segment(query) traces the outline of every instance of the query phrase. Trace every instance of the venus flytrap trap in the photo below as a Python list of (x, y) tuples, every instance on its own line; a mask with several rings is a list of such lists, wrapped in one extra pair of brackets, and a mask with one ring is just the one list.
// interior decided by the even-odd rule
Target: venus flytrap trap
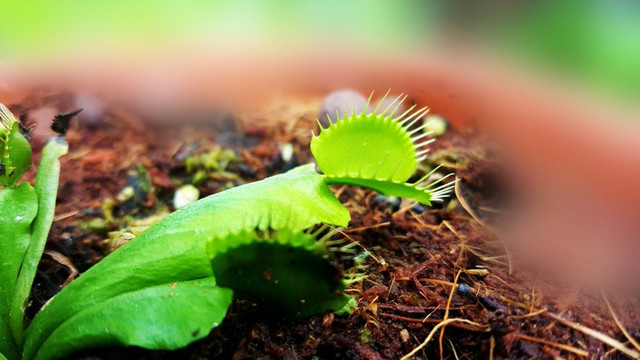
[(422, 131), (428, 124), (413, 127), (428, 112), (426, 107), (413, 112), (415, 105), (399, 116), (394, 115), (406, 96), (401, 96), (393, 100), (381, 113), (378, 105), (373, 111), (368, 111), (368, 104), (361, 113), (345, 116), (337, 122), (331, 122), (327, 128), (320, 127), (319, 135), (313, 135), (311, 142), (311, 151), (324, 175), (327, 184), (343, 184), (356, 185), (372, 189), (384, 195), (408, 198), (416, 200), (423, 204), (428, 205), (435, 201), (441, 201), (453, 188), (454, 182), (436, 186), (452, 175), (450, 174), (433, 183), (421, 185), (440, 168), (436, 168), (413, 183), (407, 183), (416, 170), (419, 163), (425, 159), (428, 151), (421, 148), (435, 140), (427, 138), (430, 133)]
[(15, 173), (23, 168), (12, 158), (10, 180), (0, 192), (0, 225), (12, 230), (0, 234), (3, 284), (0, 294), (0, 315), (12, 325), (0, 327), (0, 350), (8, 359), (56, 359), (86, 348), (119, 345), (168, 350), (180, 348), (204, 337), (223, 321), (233, 296), (252, 300), (291, 316), (306, 316), (323, 311), (350, 312), (355, 300), (344, 293), (348, 285), (363, 279), (365, 267), (359, 256), (356, 266), (345, 273), (334, 264), (332, 251), (348, 253), (354, 249), (349, 244), (334, 248), (343, 241), (332, 239), (350, 220), (350, 214), (329, 189), (330, 184), (352, 184), (370, 188), (383, 194), (411, 198), (426, 204), (442, 199), (453, 185), (422, 185), (437, 169), (414, 183), (407, 183), (426, 154), (422, 147), (430, 142), (415, 124), (427, 109), (393, 116), (401, 101), (399, 97), (386, 110), (347, 115), (312, 138), (311, 149), (323, 174), (316, 172), (313, 164), (301, 166), (286, 173), (217, 193), (181, 208), (109, 255), (59, 292), (35, 317), (23, 335), (22, 322), (24, 304), (52, 219), (59, 168), (56, 158), (67, 151), (59, 140), (51, 141), (38, 173), (35, 191), (26, 183), (15, 186)]

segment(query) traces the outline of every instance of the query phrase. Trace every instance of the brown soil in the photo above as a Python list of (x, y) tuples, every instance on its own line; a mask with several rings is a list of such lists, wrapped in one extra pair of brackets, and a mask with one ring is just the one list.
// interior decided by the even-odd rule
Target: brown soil
[[(351, 187), (335, 187), (335, 192), (351, 212), (353, 219), (343, 236), (349, 241), (356, 241), (372, 255), (366, 260), (366, 279), (348, 290), (357, 298), (358, 308), (350, 317), (326, 313), (299, 320), (284, 319), (264, 308), (242, 301), (235, 301), (224, 322), (205, 339), (177, 352), (152, 352), (139, 349), (108, 349), (90, 350), (74, 357), (83, 359), (138, 358), (161, 359), (398, 359), (415, 349), (444, 318), (467, 320), (450, 322), (414, 358), (496, 358), (579, 358), (586, 354), (595, 358), (625, 358), (619, 351), (559, 320), (555, 316), (583, 325), (624, 343), (631, 348), (601, 298), (569, 288), (540, 283), (534, 275), (515, 266), (510, 276), (504, 249), (487, 227), (472, 218), (456, 200), (425, 209), (405, 201), (397, 204), (370, 191)], [(34, 288), (31, 314), (57, 292), (75, 268), (81, 273), (100, 260), (108, 251), (103, 240), (108, 230), (115, 230), (125, 223), (86, 227), (90, 221), (103, 218), (102, 206), (106, 199), (115, 199), (127, 182), (127, 173), (139, 164), (148, 170), (154, 190), (132, 204), (118, 204), (113, 211), (116, 219), (144, 218), (167, 208), (178, 185), (189, 180), (184, 163), (184, 155), (203, 153), (218, 147), (235, 150), (238, 160), (225, 171), (210, 176), (198, 185), (203, 197), (229, 186), (257, 180), (294, 166), (295, 162), (283, 163), (279, 151), (279, 143), (292, 142), (299, 164), (312, 161), (308, 146), (318, 100), (287, 100), (280, 105), (245, 114), (235, 114), (235, 123), (213, 121), (190, 130), (161, 129), (142, 126), (134, 114), (119, 111), (99, 125), (76, 121), (69, 132), (70, 153), (62, 160), (62, 174), (56, 217), (46, 248), (63, 256), (45, 255)], [(489, 150), (481, 136), (469, 130), (447, 132), (431, 147), (437, 161), (443, 162), (463, 180), (461, 188), (472, 207), (490, 206), (503, 189), (499, 179), (499, 166), (485, 156)], [(633, 337), (640, 337), (640, 307), (634, 299), (615, 302), (614, 308)], [(32, 98), (19, 105), (26, 112), (38, 107), (45, 100)], [(66, 96), (60, 95), (50, 106), (66, 112)], [(350, 256), (340, 255), (338, 260), (344, 264), (351, 262)]]

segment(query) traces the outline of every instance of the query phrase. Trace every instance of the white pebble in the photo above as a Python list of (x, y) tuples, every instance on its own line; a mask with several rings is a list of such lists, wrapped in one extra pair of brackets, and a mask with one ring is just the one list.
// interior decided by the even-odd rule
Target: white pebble
[(294, 151), (293, 145), (289, 143), (285, 143), (280, 146), (281, 157), (284, 162), (288, 162), (292, 159)]
[(176, 190), (174, 195), (173, 204), (176, 209), (179, 209), (196, 201), (199, 199), (200, 193), (196, 187), (192, 185), (185, 185)]
[(448, 126), (448, 122), (442, 117), (437, 115), (431, 115), (424, 118), (425, 127), (424, 130), (426, 132), (431, 132), (430, 136), (435, 137), (439, 136), (443, 134), (447, 131)]

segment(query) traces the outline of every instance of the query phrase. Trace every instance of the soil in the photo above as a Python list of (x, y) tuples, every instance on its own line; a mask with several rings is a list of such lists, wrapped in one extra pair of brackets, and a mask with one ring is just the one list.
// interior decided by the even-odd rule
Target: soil
[[(242, 300), (235, 301), (222, 325), (202, 340), (176, 352), (155, 352), (131, 348), (94, 349), (73, 356), (79, 359), (398, 359), (414, 350), (443, 319), (466, 319), (449, 322), (425, 347), (415, 353), (415, 359), (536, 358), (626, 358), (624, 354), (601, 341), (572, 327), (570, 323), (579, 323), (631, 347), (600, 297), (555, 284), (541, 284), (534, 274), (516, 266), (510, 273), (505, 249), (486, 225), (507, 189), (501, 184), (499, 164), (486, 155), (492, 151), (481, 135), (469, 129), (447, 131), (431, 146), (433, 158), (462, 179), (459, 192), (483, 219), (481, 223), (470, 215), (455, 197), (431, 208), (377, 195), (373, 191), (347, 186), (332, 189), (352, 214), (352, 222), (343, 235), (348, 242), (356, 241), (371, 254), (366, 261), (365, 279), (349, 288), (359, 306), (349, 317), (325, 313), (294, 321)], [(279, 104), (244, 113), (220, 115), (217, 111), (210, 119), (182, 127), (164, 124), (145, 125), (143, 116), (124, 111), (106, 113), (99, 122), (85, 120), (74, 121), (68, 134), (70, 153), (62, 159), (62, 172), (56, 217), (34, 287), (30, 312), (31, 316), (68, 281), (102, 259), (116, 244), (105, 242), (109, 231), (144, 224), (145, 219), (171, 211), (173, 193), (180, 185), (194, 180), (194, 173), (186, 171), (186, 158), (226, 149), (234, 150), (235, 157), (223, 171), (207, 171), (197, 184), (202, 196), (278, 173), (313, 160), (307, 147), (320, 99), (284, 99)], [(616, 301), (613, 307), (632, 337), (640, 338), (640, 307), (636, 299)], [(12, 107), (26, 113), (45, 105), (68, 112), (70, 93), (44, 99), (34, 96)], [(294, 146), (294, 158), (284, 161), (279, 148), (287, 142)], [(119, 193), (129, 184), (137, 191), (133, 198), (118, 200)], [(353, 256), (338, 254), (338, 262), (347, 267)], [(104, 221), (112, 212), (114, 221)], [(558, 321), (556, 315), (570, 322)]]

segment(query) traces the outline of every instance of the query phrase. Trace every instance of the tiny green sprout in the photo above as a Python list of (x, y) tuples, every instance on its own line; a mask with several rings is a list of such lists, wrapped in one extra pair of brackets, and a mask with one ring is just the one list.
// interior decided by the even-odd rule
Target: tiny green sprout
[(423, 116), (428, 112), (428, 108), (422, 108), (414, 112), (415, 105), (403, 113), (396, 116), (396, 111), (407, 97), (402, 95), (394, 99), (384, 110), (378, 109), (379, 105), (372, 111), (368, 111), (367, 107), (359, 114), (346, 115), (340, 120), (330, 124), (328, 128), (321, 128), (319, 135), (313, 135), (311, 142), (311, 150), (328, 184), (348, 184), (370, 188), (384, 195), (402, 197), (414, 199), (427, 206), (436, 201), (441, 201), (452, 189), (455, 183), (439, 184), (453, 174), (448, 175), (433, 183), (422, 185), (439, 169), (437, 168), (413, 183), (406, 183), (416, 171), (419, 163), (425, 159), (428, 149), (422, 148), (435, 140), (428, 138), (430, 132), (422, 132), (427, 124), (417, 125)]

